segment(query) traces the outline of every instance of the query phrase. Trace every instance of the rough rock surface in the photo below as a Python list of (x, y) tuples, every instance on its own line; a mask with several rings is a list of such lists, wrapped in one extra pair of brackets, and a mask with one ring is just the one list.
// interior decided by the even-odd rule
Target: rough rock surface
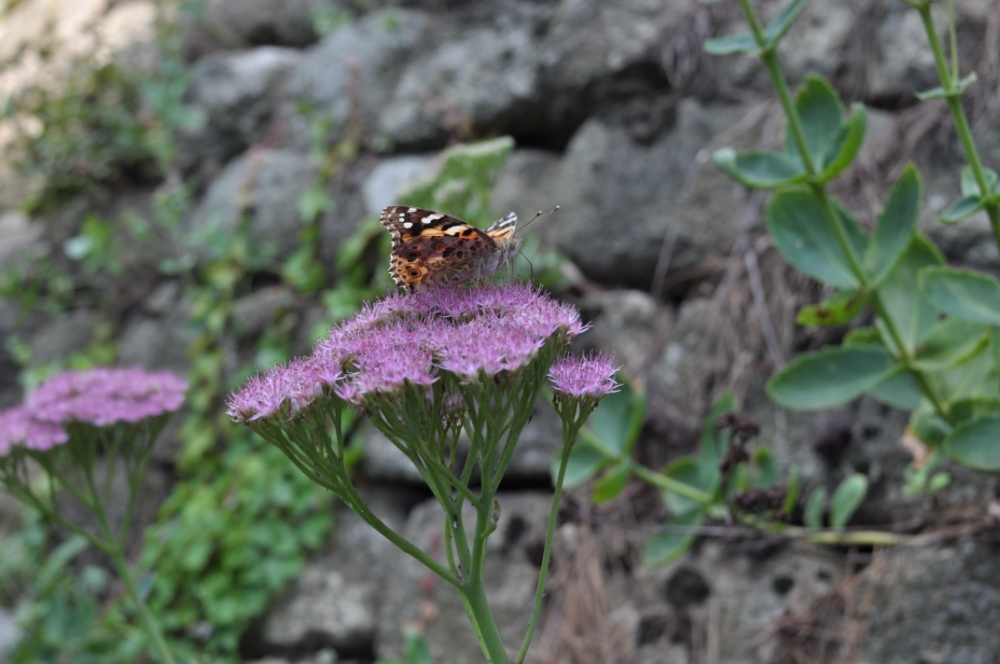
[[(393, 584), (387, 588), (378, 617), (376, 652), (380, 657), (392, 658), (401, 656), (403, 627), (410, 622), (425, 623), (424, 631), (435, 661), (451, 661), (463, 656), (469, 663), (482, 661), (482, 654), (457, 595), (451, 587), (435, 577), (421, 565), (398, 550), (394, 550), (383, 562), (386, 569), (393, 569)], [(495, 534), (487, 541), (486, 590), (490, 605), (505, 643), (521, 643), (526, 625), (526, 618), (530, 613), (539, 570), (526, 553), (526, 546), (543, 536), (547, 522), (550, 499), (545, 493), (501, 493), (497, 497), (502, 510)], [(403, 532), (405, 537), (422, 549), (443, 560), (442, 510), (436, 501), (428, 501), (414, 509)], [(464, 514), (468, 529), (472, 526), (472, 512), (467, 504)]]
[(1000, 648), (1000, 634), (996, 628), (1000, 621), (1000, 560), (995, 543), (985, 540), (968, 539), (938, 548), (892, 550), (876, 558), (869, 573), (855, 591), (855, 599), (859, 600), (861, 632), (858, 661), (864, 664), (901, 664), (919, 661), (955, 664), (987, 664), (995, 661)]

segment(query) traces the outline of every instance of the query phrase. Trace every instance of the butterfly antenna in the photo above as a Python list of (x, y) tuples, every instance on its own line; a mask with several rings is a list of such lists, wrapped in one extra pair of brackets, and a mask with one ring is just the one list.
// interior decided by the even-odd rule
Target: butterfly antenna
[(516, 230), (512, 237), (515, 237), (519, 234), (524, 231), (536, 221), (541, 218), (552, 214), (559, 210), (560, 206), (556, 205), (551, 211), (547, 213), (543, 213), (542, 211), (537, 212), (535, 216), (530, 220), (522, 227)]

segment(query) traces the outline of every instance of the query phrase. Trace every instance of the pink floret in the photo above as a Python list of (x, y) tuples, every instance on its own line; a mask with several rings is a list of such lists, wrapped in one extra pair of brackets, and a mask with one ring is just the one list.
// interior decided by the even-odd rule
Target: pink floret
[(549, 371), (549, 379), (553, 389), (557, 392), (576, 397), (589, 397), (598, 399), (619, 390), (620, 385), (614, 378), (620, 367), (615, 365), (614, 358), (606, 353), (584, 357), (565, 356), (555, 362)]
[(101, 427), (120, 422), (133, 422), (175, 411), (182, 405), (187, 384), (184, 380), (168, 372), (151, 372), (136, 368), (127, 369), (100, 368), (84, 371), (67, 371), (50, 378), (28, 393), (26, 403), (36, 420), (63, 425), (72, 421), (88, 423)]
[(57, 424), (41, 422), (34, 418), (30, 410), (24, 406), (18, 406), (0, 413), (0, 456), (6, 456), (16, 446), (22, 446), (32, 449), (43, 451), (50, 449), (55, 446), (67, 442), (68, 434), (62, 427)]

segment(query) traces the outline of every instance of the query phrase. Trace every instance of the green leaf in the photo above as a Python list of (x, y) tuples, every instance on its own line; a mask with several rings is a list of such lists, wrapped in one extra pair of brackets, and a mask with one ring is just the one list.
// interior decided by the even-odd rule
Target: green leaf
[(879, 290), (884, 312), (892, 321), (908, 352), (914, 355), (918, 345), (937, 319), (937, 309), (914, 284), (918, 283), (918, 273), (927, 266), (941, 265), (944, 261), (935, 245), (918, 233), (911, 241), (903, 255), (892, 270), (883, 280)]
[(713, 162), (721, 170), (740, 183), (748, 187), (770, 189), (804, 181), (806, 174), (803, 164), (797, 156), (767, 151), (755, 150), (737, 153), (731, 148), (723, 148), (713, 153)]
[(787, 515), (792, 515), (798, 500), (801, 488), (801, 481), (800, 474), (797, 468), (792, 467), (789, 473), (789, 477), (782, 512)]
[(771, 21), (765, 28), (764, 32), (768, 45), (772, 47), (776, 45), (780, 40), (788, 31), (806, 6), (807, 0), (794, 0)]
[(749, 32), (745, 32), (718, 38), (716, 38), (705, 41), (703, 47), (706, 52), (711, 55), (718, 56), (741, 54), (754, 54), (759, 53), (759, 47), (753, 35)]
[[(674, 460), (662, 470), (660, 474), (714, 496), (718, 488), (721, 477), (716, 463), (709, 462), (703, 458), (696, 460), (688, 455)], [(701, 508), (702, 503), (683, 495), (667, 490), (663, 490), (664, 501), (671, 510), (676, 513), (682, 513)]]
[(837, 133), (831, 142), (826, 154), (822, 155), (821, 164), (823, 164), (822, 171), (815, 181), (819, 183), (825, 183), (835, 178), (851, 164), (857, 155), (863, 142), (867, 124), (867, 117), (866, 110), (863, 104), (856, 103), (851, 106), (851, 113), (846, 122), (841, 125)]
[[(977, 198), (981, 198), (983, 193), (980, 189), (979, 184), (971, 167), (967, 165), (962, 169), (960, 184), (962, 196), (973, 196)], [(998, 185), (998, 176), (997, 172), (991, 169), (984, 169), (984, 174), (988, 189), (987, 194), (991, 195), (996, 192)]]
[(805, 7), (807, 0), (794, 0), (763, 29), (765, 44), (763, 48), (758, 44), (754, 36), (749, 32), (708, 40), (704, 43), (704, 48), (707, 53), (718, 56), (737, 54), (759, 54), (766, 50), (773, 49), (790, 28)]
[(955, 318), (946, 318), (935, 323), (919, 346), (915, 360), (915, 368), (922, 371), (943, 371), (954, 367), (971, 358), (989, 343), (989, 327)]
[(595, 482), (593, 490), (592, 499), (595, 504), (601, 504), (609, 501), (615, 498), (625, 487), (631, 474), (631, 460), (625, 457)]
[(955, 424), (966, 422), (987, 415), (1000, 413), (1000, 398), (996, 397), (981, 397), (975, 397), (960, 399), (950, 404), (948, 412), (949, 420)]
[(766, 447), (759, 447), (754, 450), (753, 457), (753, 462), (758, 471), (756, 478), (753, 481), (753, 486), (760, 488), (768, 488), (772, 486), (777, 482), (778, 476), (778, 470), (774, 454)]
[[(860, 285), (838, 243), (836, 235), (830, 228), (817, 201), (807, 189), (794, 188), (777, 193), (767, 205), (767, 226), (777, 248), (792, 265), (818, 280), (842, 289), (855, 289)], [(840, 208), (834, 207), (857, 255), (863, 255), (867, 241), (856, 220)]]
[(869, 296), (852, 290), (841, 292), (817, 304), (804, 307), (797, 316), (796, 321), (799, 325), (812, 326), (825, 326), (842, 325), (850, 322), (860, 313), (869, 300)]
[[(613, 460), (608, 458), (597, 449), (581, 441), (576, 444), (571, 452), (568, 460), (564, 478), (564, 486), (568, 488), (578, 485), (588, 480), (599, 472), (603, 468), (611, 464)], [(557, 477), (559, 469), (560, 460), (558, 453), (552, 465), (552, 475), (553, 479)]]
[(952, 97), (958, 97), (971, 85), (977, 80), (977, 76), (974, 71), (967, 76), (955, 82), (955, 86), (947, 90), (943, 87), (939, 86), (927, 91), (915, 93), (915, 96), (922, 101)]
[(630, 453), (640, 433), (645, 416), (645, 395), (632, 390), (629, 381), (623, 379), (621, 389), (603, 398), (587, 422), (586, 427), (581, 433), (582, 437), (588, 443), (600, 449), (606, 456), (617, 459)]
[(845, 336), (843, 342), (843, 346), (860, 347), (867, 347), (874, 346), (880, 348), (885, 348), (885, 344), (882, 341), (880, 333), (876, 328), (869, 327), (867, 328), (855, 328), (849, 331)]
[(823, 516), (827, 495), (826, 488), (821, 486), (813, 491), (804, 510), (803, 519), (805, 526), (811, 529), (817, 530), (823, 528)]
[(921, 270), (919, 277), (920, 288), (933, 305), (950, 315), (963, 320), (990, 325), (1000, 325), (1000, 281), (989, 275), (978, 272), (947, 267), (931, 267)]
[(991, 326), (991, 352), (994, 368), (1000, 373), (1000, 326)]
[(916, 231), (920, 208), (921, 186), (919, 175), (915, 166), (911, 163), (904, 170), (901, 176), (891, 190), (884, 209), (879, 216), (865, 256), (865, 265), (869, 274), (877, 281), (881, 281), (893, 268), (909, 245)]
[(902, 410), (909, 411), (917, 409), (923, 400), (924, 392), (916, 376), (910, 370), (903, 370), (881, 382), (875, 387), (867, 393), (886, 405)]
[[(824, 78), (814, 75), (808, 75), (796, 94), (794, 103), (801, 122), (809, 152), (818, 170), (822, 170), (824, 165), (820, 162), (834, 147), (843, 122), (844, 108), (836, 91)], [(798, 156), (800, 151), (789, 126), (786, 130), (784, 141), (786, 151), (789, 155)]]
[(871, 347), (829, 346), (817, 352), (801, 354), (769, 380), (766, 387), (767, 392), (774, 401), (785, 407), (797, 410), (814, 410), (830, 408), (850, 401), (876, 386), (898, 370), (895, 358), (887, 350)]
[(306, 223), (312, 223), (317, 217), (328, 209), (333, 203), (333, 199), (326, 190), (322, 183), (314, 183), (313, 185), (301, 193), (297, 201), (297, 207), (299, 214), (301, 220)]
[(910, 432), (931, 449), (939, 450), (943, 444), (952, 427), (934, 412), (928, 409), (918, 409), (911, 414), (908, 428)]
[(950, 369), (931, 374), (933, 381), (933, 388), (939, 400), (945, 403), (950, 403), (962, 399), (976, 397), (992, 397), (1000, 392), (1000, 384), (997, 373), (994, 369), (988, 347), (982, 347), (980, 351), (966, 361)]
[(985, 203), (979, 195), (965, 195), (958, 199), (943, 210), (939, 216), (940, 220), (944, 223), (949, 224), (958, 222), (980, 211), (985, 207)]
[(945, 440), (944, 448), (947, 453), (962, 464), (977, 470), (990, 471), (1000, 471), (1000, 414), (993, 414), (980, 417), (956, 426)]
[[(688, 549), (695, 539), (694, 529), (701, 525), (705, 517), (703, 510), (691, 510), (691, 511), (671, 517), (666, 523), (667, 530), (652, 537), (647, 544), (642, 553), (642, 562), (646, 565), (664, 565), (674, 560), (680, 556)], [(671, 527), (677, 528), (679, 532), (670, 532)]]
[(853, 515), (862, 501), (868, 489), (868, 480), (866, 476), (861, 474), (853, 474), (840, 483), (834, 493), (831, 503), (830, 525), (834, 528), (843, 528)]

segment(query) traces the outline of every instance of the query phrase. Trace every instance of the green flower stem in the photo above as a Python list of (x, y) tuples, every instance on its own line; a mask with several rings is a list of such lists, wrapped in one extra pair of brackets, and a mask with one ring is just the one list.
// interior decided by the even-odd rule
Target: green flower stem
[[(139, 591), (130, 567), (125, 559), (123, 545), (129, 521), (123, 522), (121, 532), (116, 537), (111, 528), (92, 473), (92, 466), (85, 467), (82, 473), (86, 490), (82, 492), (56, 470), (53, 464), (45, 463), (45, 456), (40, 454), (38, 458), (51, 477), (57, 478), (62, 486), (94, 514), (103, 537), (95, 535), (63, 518), (58, 512), (54, 496), (51, 505), (46, 505), (29, 490), (25, 491), (31, 496), (30, 503), (67, 529), (80, 535), (110, 558), (124, 584), (138, 614), (144, 630), (151, 642), (153, 649), (163, 664), (177, 664), (170, 652), (158, 623), (149, 610)], [(136, 484), (130, 476), (128, 503), (130, 507), (134, 502)], [(113, 455), (109, 460), (107, 475), (112, 475), (114, 459)], [(131, 508), (126, 512), (131, 515)]]
[[(950, 94), (945, 98), (948, 105), (971, 170), (979, 187), (981, 197), (989, 197), (991, 193), (982, 163), (976, 147), (968, 120), (960, 100), (960, 91), (955, 91), (955, 94)], [(913, 4), (921, 17), (935, 61), (937, 72), (944, 91), (952, 92), (957, 84), (957, 72), (950, 72), (947, 63), (942, 45), (936, 31), (931, 13), (930, 3)], [(1000, 206), (995, 203), (985, 206), (995, 240), (1000, 247)], [(956, 45), (953, 38), (952, 43), (952, 56), (957, 58)], [(955, 29), (952, 21), (951, 30)]]
[(643, 466), (636, 464), (632, 466), (632, 472), (643, 480), (660, 488), (686, 497), (705, 505), (709, 505), (713, 502), (713, 498), (710, 494), (695, 488), (687, 484), (651, 470)]
[(177, 664), (169, 650), (158, 623), (148, 608), (140, 593), (133, 574), (125, 559), (122, 550), (116, 547), (109, 547), (108, 554), (116, 568), (133, 602), (148, 636), (152, 642), (153, 647), (164, 664)]
[(496, 624), (486, 599), (485, 589), (481, 572), (474, 575), (460, 590), (467, 613), (472, 621), (474, 629), (488, 664), (509, 664), (510, 660), (504, 647)]
[[(339, 497), (362, 519), (397, 547), (421, 563), (451, 585), (461, 590), (462, 585), (458, 578), (446, 567), (425, 552), (397, 533), (374, 514), (351, 483), (345, 477), (343, 483), (344, 495)], [(346, 477), (346, 467), (343, 471)]]
[(526, 633), (520, 650), (515, 660), (515, 664), (521, 664), (526, 656), (538, 622), (548, 571), (551, 553), (551, 548), (566, 471), (575, 438), (587, 417), (583, 416), (568, 427), (564, 419), (563, 448), (559, 469), (556, 480), (553, 498), (549, 518), (533, 608)]
[[(879, 291), (867, 276), (855, 251), (823, 185), (815, 183), (809, 183), (811, 192), (819, 204), (828, 224), (835, 234), (842, 253), (846, 256), (853, 274), (864, 290), (872, 294), (872, 303), (878, 315), (883, 321), (899, 351), (903, 364), (914, 373), (925, 395), (931, 402), (937, 414), (947, 421), (947, 412), (923, 373), (913, 368), (913, 358), (893, 320), (888, 316)], [(787, 118), (789, 130), (797, 146), (805, 168), (812, 177), (818, 175), (816, 167), (809, 152), (803, 125), (792, 100), (774, 49), (765, 49), (766, 41), (757, 15), (750, 0), (740, 0), (743, 11), (759, 45), (762, 49), (761, 55)]]

